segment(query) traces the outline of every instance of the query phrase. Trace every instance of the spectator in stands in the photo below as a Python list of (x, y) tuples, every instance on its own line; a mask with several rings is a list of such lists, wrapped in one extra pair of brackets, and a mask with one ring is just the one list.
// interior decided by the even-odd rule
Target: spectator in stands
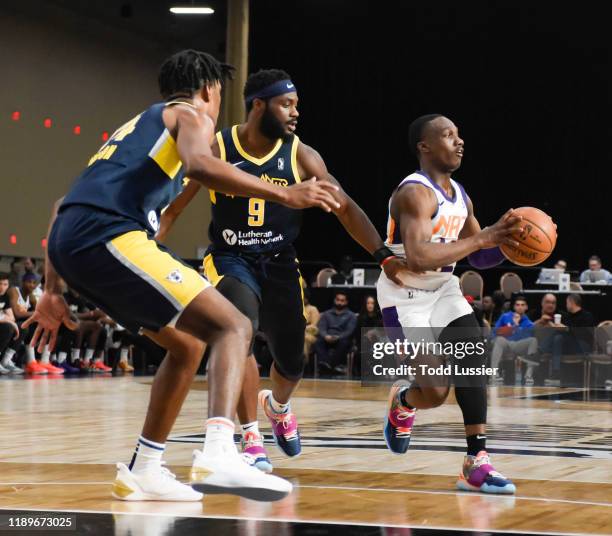
[(582, 297), (578, 294), (570, 294), (566, 299), (567, 314), (563, 312), (561, 324), (554, 327), (561, 328), (541, 343), (541, 351), (552, 354), (551, 377), (546, 380), (546, 385), (560, 385), (561, 357), (565, 354), (586, 354), (593, 350), (595, 320), (592, 314), (582, 308)]
[(489, 327), (493, 326), (497, 320), (497, 318), (495, 315), (495, 303), (493, 299), (490, 295), (484, 295), (481, 301), (481, 305), (482, 317), (484, 321), (486, 321)]
[(534, 323), (535, 326), (540, 327), (551, 327), (554, 323), (554, 316), (557, 312), (557, 299), (555, 295), (551, 293), (547, 293), (542, 297), (541, 304), (541, 313), (539, 318)]
[[(526, 383), (533, 383), (533, 367), (539, 364), (536, 358), (538, 347), (537, 339), (533, 335), (533, 323), (526, 314), (528, 306), (525, 296), (516, 296), (512, 311), (502, 314), (496, 323), (493, 333), (495, 337), (491, 357), (491, 367), (500, 367), (502, 358), (514, 358), (520, 356), (522, 360), (528, 364), (527, 372), (525, 377)], [(498, 375), (494, 382), (503, 383), (503, 376)]]
[(357, 318), (356, 328), (354, 338), (357, 344), (357, 349), (356, 358), (353, 365), (354, 370), (352, 372), (359, 375), (361, 368), (361, 362), (360, 357), (363, 355), (371, 356), (373, 351), (373, 344), (381, 339), (383, 335), (383, 325), (382, 314), (376, 299), (373, 295), (365, 296), (361, 310)]
[(24, 372), (11, 361), (16, 351), (9, 349), (9, 346), (19, 340), (20, 331), (17, 325), (11, 308), (8, 294), (9, 282), (9, 274), (5, 273), (0, 273), (0, 356), (2, 356), (0, 363), (0, 375), (12, 374), (20, 374)]
[[(68, 304), (72, 313), (79, 319), (79, 325), (75, 331), (71, 354), (72, 366), (79, 368), (83, 372), (109, 372), (113, 370), (103, 362), (103, 357), (107, 334), (104, 325), (112, 321), (100, 310), (85, 300), (73, 289), (68, 289), (64, 294), (64, 298)], [(84, 340), (88, 341), (83, 360), (80, 354)]]
[(322, 313), (318, 324), (319, 331), (315, 345), (315, 351), (317, 355), (320, 368), (322, 372), (329, 372), (333, 371), (343, 375), (347, 369), (346, 364), (347, 356), (353, 344), (353, 336), (357, 320), (355, 315), (348, 307), (348, 298), (346, 294), (340, 292), (335, 295), (333, 308)]
[(344, 256), (341, 260), (336, 274), (331, 275), (331, 285), (349, 285), (353, 284), (353, 259), (349, 256)]
[(19, 287), (23, 279), (23, 277), (26, 273), (31, 274), (36, 274), (36, 263), (31, 257), (25, 257), (21, 259), (15, 259), (11, 264), (11, 271), (9, 279), (10, 286)]
[(314, 344), (317, 338), (318, 330), (317, 326), (320, 318), (320, 313), (316, 307), (309, 302), (310, 294), (308, 289), (304, 289), (304, 312), (306, 320), (304, 350), (304, 354), (308, 362)]
[(602, 268), (602, 262), (599, 256), (594, 255), (589, 258), (589, 268), (581, 273), (580, 278), (580, 283), (591, 283), (612, 284), (612, 275), (609, 271)]
[(503, 292), (499, 289), (493, 292), (492, 298), (495, 304), (494, 313), (495, 321), (497, 321), (501, 315), (511, 310), (511, 306), (510, 308), (511, 302), (505, 296)]
[(32, 315), (36, 305), (36, 299), (34, 295), (34, 291), (39, 283), (38, 276), (34, 273), (30, 271), (26, 271), (22, 277), (22, 282), (20, 287), (11, 287), (8, 291), (11, 308), (15, 317), (23, 338), (21, 339), (25, 345), (26, 357), (25, 373), (32, 374), (63, 374), (64, 371), (52, 365), (49, 360), (49, 354), (43, 354), (39, 363), (37, 360), (34, 349), (29, 344), (36, 328), (36, 324), (31, 325), (25, 331), (21, 325)]

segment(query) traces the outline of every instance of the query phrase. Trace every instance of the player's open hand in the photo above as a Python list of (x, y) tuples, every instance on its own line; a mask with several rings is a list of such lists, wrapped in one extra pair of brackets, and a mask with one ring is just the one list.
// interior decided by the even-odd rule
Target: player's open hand
[(522, 217), (514, 215), (514, 209), (509, 209), (495, 224), (482, 230), (479, 237), (481, 249), (493, 247), (503, 244), (518, 247), (519, 243), (511, 237), (511, 235), (523, 232)]
[(71, 316), (70, 308), (64, 299), (62, 295), (54, 293), (44, 292), (38, 301), (34, 313), (22, 326), (26, 328), (32, 324), (37, 323), (36, 329), (30, 344), (33, 348), (38, 344), (38, 351), (43, 352), (45, 345), (49, 344), (49, 351), (53, 350), (57, 341), (57, 337), (60, 326), (63, 324), (69, 329), (74, 330), (78, 327), (78, 321)]
[(413, 274), (415, 273), (410, 271), (407, 264), (405, 260), (397, 257), (395, 257), (385, 262), (383, 269), (387, 278), (397, 285), (400, 286), (405, 286), (402, 280), (403, 276), (409, 273)]
[(291, 208), (302, 209), (312, 207), (318, 207), (328, 212), (340, 208), (340, 204), (334, 197), (332, 193), (339, 191), (339, 187), (328, 181), (317, 181), (316, 177), (291, 186), (286, 189), (287, 199), (282, 203)]

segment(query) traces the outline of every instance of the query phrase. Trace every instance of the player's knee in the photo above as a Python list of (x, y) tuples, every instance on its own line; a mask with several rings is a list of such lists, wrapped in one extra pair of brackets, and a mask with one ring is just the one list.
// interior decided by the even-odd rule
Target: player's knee
[(253, 329), (252, 322), (245, 315), (241, 314), (233, 318), (232, 323), (227, 328), (233, 338), (235, 336), (246, 349), (250, 347), (253, 334)]
[(290, 359), (283, 359), (283, 362), (275, 361), (274, 366), (277, 372), (286, 379), (293, 382), (299, 381), (303, 377), (306, 361), (303, 353), (296, 354)]
[(448, 396), (449, 392), (449, 386), (438, 386), (429, 388), (421, 389), (423, 398), (428, 407), (421, 409), (428, 409), (437, 407), (443, 404), (446, 400)]

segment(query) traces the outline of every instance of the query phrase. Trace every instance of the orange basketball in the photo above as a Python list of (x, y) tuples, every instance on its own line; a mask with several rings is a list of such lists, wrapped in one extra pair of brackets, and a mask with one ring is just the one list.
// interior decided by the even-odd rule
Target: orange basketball
[(515, 214), (522, 217), (523, 228), (523, 232), (512, 236), (519, 244), (519, 246), (501, 245), (500, 248), (506, 258), (515, 264), (522, 266), (534, 266), (539, 264), (549, 257), (555, 247), (557, 238), (557, 234), (555, 226), (551, 218), (545, 212), (533, 207), (522, 207), (515, 210)]

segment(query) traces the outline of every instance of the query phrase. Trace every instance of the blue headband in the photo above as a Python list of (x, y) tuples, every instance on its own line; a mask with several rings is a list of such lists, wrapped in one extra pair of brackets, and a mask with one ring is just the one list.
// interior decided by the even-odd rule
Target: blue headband
[(255, 98), (266, 99), (287, 93), (296, 92), (297, 90), (291, 80), (285, 79), (276, 82), (252, 94), (245, 97), (245, 102), (248, 103), (252, 102)]

